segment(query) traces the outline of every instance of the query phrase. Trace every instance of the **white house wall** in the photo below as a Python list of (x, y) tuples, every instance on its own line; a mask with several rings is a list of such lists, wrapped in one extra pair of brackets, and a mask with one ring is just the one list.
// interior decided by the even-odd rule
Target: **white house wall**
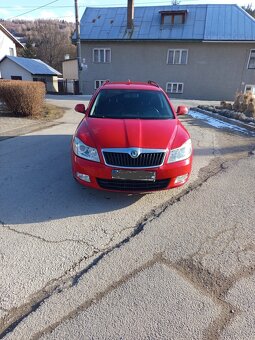
[(11, 79), (12, 76), (21, 76), (22, 78), (22, 80), (32, 81), (33, 79), (31, 74), (27, 71), (18, 65), (7, 58), (6, 58), (1, 62), (0, 67), (0, 72), (3, 79)]
[(2, 31), (0, 29), (0, 60), (6, 55), (11, 55), (10, 52), (10, 48), (12, 48), (14, 53), (13, 55), (15, 56), (17, 55), (16, 50), (16, 46), (14, 42)]

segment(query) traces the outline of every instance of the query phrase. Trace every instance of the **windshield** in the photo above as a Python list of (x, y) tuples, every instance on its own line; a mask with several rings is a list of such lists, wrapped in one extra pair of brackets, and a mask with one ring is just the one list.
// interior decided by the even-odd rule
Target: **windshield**
[(122, 90), (102, 89), (99, 93), (93, 105), (90, 113), (90, 117), (101, 118), (133, 119), (173, 119), (174, 115), (168, 102), (164, 94), (160, 91), (138, 90)]

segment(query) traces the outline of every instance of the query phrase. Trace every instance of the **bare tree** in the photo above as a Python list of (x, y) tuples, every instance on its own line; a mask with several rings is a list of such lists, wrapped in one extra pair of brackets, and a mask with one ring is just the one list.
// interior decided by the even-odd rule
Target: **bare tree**
[(70, 32), (58, 29), (59, 22), (55, 20), (36, 20), (35, 23), (35, 30), (37, 33), (37, 38), (35, 35), (34, 39), (36, 46), (36, 51), (37, 57), (53, 67), (59, 70), (61, 70), (63, 60), (65, 54), (70, 54), (71, 56), (75, 56), (75, 46), (71, 44)]

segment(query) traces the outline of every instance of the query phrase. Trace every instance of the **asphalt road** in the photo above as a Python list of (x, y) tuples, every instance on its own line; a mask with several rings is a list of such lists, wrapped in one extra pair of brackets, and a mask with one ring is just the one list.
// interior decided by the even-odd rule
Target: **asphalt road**
[(56, 126), (0, 142), (0, 245), (0, 266), (1, 270), (0, 291), (0, 338), (15, 339), (134, 339), (253, 339), (255, 334), (254, 269), (254, 231), (255, 209), (254, 172), (255, 158), (247, 155), (255, 146), (254, 138), (214, 128), (189, 116), (181, 118), (191, 134), (195, 150), (193, 173), (189, 184), (180, 189), (144, 195), (131, 195), (98, 191), (82, 188), (72, 180), (70, 165), (70, 144), (71, 136), (82, 116), (71, 109), (76, 102), (69, 99), (65, 101), (54, 100), (59, 105), (70, 108)]

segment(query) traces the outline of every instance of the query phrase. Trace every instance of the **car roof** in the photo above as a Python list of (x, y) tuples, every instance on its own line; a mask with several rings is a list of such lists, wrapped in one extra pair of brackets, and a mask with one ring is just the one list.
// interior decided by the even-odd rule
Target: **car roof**
[(158, 91), (162, 91), (158, 84), (152, 81), (147, 82), (133, 82), (129, 81), (123, 82), (114, 82), (106, 81), (102, 86), (100, 89), (100, 90), (105, 89), (112, 89), (135, 90), (147, 90)]

